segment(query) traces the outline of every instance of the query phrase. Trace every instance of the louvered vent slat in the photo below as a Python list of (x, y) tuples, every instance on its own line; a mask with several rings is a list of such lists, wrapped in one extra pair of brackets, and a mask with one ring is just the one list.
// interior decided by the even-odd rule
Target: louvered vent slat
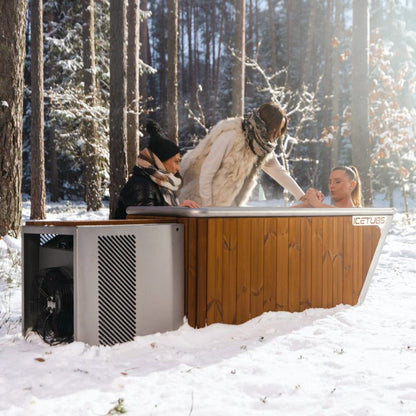
[(133, 340), (135, 335), (136, 323), (136, 237), (133, 235), (115, 235), (111, 236), (102, 236), (98, 237), (98, 322), (99, 342), (103, 345), (112, 345)]
[(51, 240), (56, 237), (56, 234), (39, 234), (40, 242), (40, 246), (43, 246)]

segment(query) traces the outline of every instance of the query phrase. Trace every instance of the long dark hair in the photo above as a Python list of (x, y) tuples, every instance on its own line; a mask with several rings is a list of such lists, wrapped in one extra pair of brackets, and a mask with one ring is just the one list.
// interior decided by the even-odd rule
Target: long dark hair
[(356, 207), (361, 207), (361, 198), (362, 200), (361, 191), (361, 182), (359, 174), (357, 168), (353, 166), (338, 166), (334, 168), (333, 167), (332, 171), (340, 170), (344, 171), (349, 178), (350, 180), (354, 180), (356, 183), (356, 185), (351, 193), (351, 197), (354, 205)]
[[(269, 102), (262, 104), (259, 108), (259, 114), (262, 119), (266, 124), (269, 135), (274, 139), (278, 138), (286, 133), (288, 124), (288, 119), (286, 114), (284, 110), (276, 103)], [(285, 119), (282, 128), (281, 126), (283, 118)]]

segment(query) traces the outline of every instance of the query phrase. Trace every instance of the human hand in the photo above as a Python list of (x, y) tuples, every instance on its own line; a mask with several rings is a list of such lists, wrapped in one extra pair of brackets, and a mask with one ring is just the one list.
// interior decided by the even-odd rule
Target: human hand
[(309, 203), (311, 206), (315, 207), (319, 206), (322, 202), (324, 198), (324, 196), (322, 192), (317, 190), (314, 188), (309, 188), (306, 192), (304, 198), (305, 198), (305, 202)]
[(197, 208), (201, 207), (194, 201), (190, 200), (183, 200), (185, 201), (181, 202), (179, 206), (191, 208)]

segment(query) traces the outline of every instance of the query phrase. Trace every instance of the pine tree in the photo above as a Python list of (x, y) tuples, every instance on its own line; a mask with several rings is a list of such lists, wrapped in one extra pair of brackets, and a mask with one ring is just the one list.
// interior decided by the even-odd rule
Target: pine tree
[(127, 51), (127, 137), (127, 158), (128, 172), (131, 172), (136, 164), (139, 146), (139, 39), (140, 21), (139, 0), (128, 0), (127, 17), (128, 32)]
[(7, 0), (0, 0), (0, 134), (0, 237), (9, 234), (15, 237), (20, 235), (22, 216), (22, 200), (21, 191), (22, 169), (22, 148), (23, 88), (23, 70), (25, 54), (25, 36), (27, 0), (18, 0), (11, 2)]
[(372, 206), (372, 193), (370, 167), (370, 153), (371, 147), (369, 131), (369, 86), (368, 82), (369, 76), (369, 11), (368, 0), (353, 0), (353, 29), (352, 52), (352, 162), (359, 171), (362, 181), (362, 190), (365, 206)]
[(168, 30), (169, 34), (168, 41), (168, 72), (167, 95), (168, 125), (168, 135), (169, 139), (175, 142), (178, 142), (178, 75), (178, 0), (168, 0)]
[[(84, 159), (85, 173), (84, 177), (85, 185), (85, 200), (87, 204), (87, 210), (97, 211), (102, 206), (101, 183), (99, 154), (98, 137), (95, 119), (92, 114), (85, 114), (82, 124), (81, 130), (85, 141), (85, 150)], [(95, 36), (95, 15), (94, 17), (95, 4), (94, 0), (84, 0), (83, 19), (83, 51), (84, 91), (86, 104), (93, 109), (96, 103), (96, 89)]]
[(234, 61), (233, 71), (232, 94), (232, 107), (231, 112), (233, 116), (242, 116), (244, 112), (245, 84), (245, 5), (245, 0), (235, 0), (236, 20), (236, 26), (234, 36), (236, 57)]
[(125, 3), (118, 0), (111, 0), (110, 3), (110, 189), (110, 218), (113, 218), (116, 210), (120, 192), (127, 178), (126, 132), (126, 57), (125, 50), (126, 28), (126, 10)]
[(31, 193), (31, 219), (46, 219), (45, 205), (46, 200), (45, 168), (44, 145), (44, 100), (43, 55), (43, 4), (42, 0), (31, 0), (31, 86), (32, 90), (31, 97)]

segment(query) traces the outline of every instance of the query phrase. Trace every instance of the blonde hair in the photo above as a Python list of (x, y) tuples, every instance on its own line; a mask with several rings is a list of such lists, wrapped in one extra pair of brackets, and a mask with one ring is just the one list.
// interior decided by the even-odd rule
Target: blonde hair
[(332, 171), (340, 170), (345, 172), (347, 176), (348, 176), (350, 180), (354, 180), (356, 182), (356, 186), (354, 188), (351, 193), (351, 197), (354, 205), (354, 207), (361, 207), (361, 202), (362, 198), (361, 193), (361, 182), (359, 174), (357, 168), (353, 166), (338, 166), (334, 168), (333, 167)]

